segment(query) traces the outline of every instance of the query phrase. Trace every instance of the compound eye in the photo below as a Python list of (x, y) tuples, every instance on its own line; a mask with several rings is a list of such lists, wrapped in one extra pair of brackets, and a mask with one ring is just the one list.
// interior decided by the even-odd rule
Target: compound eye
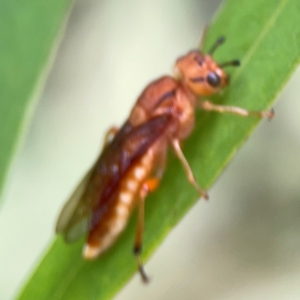
[(218, 87), (220, 85), (221, 81), (220, 77), (215, 73), (214, 72), (210, 72), (207, 77), (207, 80), (209, 84), (213, 87)]

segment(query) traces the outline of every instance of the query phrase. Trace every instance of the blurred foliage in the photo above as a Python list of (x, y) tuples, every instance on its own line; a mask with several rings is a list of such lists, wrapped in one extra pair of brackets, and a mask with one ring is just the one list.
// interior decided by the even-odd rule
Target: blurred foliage
[(44, 83), (45, 75), (52, 52), (57, 45), (59, 33), (63, 27), (67, 13), (69, 12), (70, 0), (37, 1), (31, 0), (24, 2), (13, 0), (11, 1), (1, 1), (0, 8), (0, 38), (1, 42), (0, 49), (0, 141), (1, 148), (0, 155), (0, 197), (3, 191), (5, 180), (7, 175), (15, 153), (28, 127), (33, 111), (34, 106)]

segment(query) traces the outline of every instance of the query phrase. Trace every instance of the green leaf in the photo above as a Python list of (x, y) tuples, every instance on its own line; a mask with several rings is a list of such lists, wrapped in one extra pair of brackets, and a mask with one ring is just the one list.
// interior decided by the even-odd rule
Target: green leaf
[[(221, 62), (235, 58), (239, 58), (243, 64), (239, 69), (232, 69), (231, 85), (224, 94), (213, 99), (217, 102), (244, 107), (253, 110), (265, 110), (270, 107), (300, 60), (300, 25), (299, 27), (300, 4), (298, 0), (239, 0), (241, 1), (229, 0), (222, 7), (209, 30), (206, 43), (207, 48), (221, 35), (226, 35), (227, 42), (215, 55), (216, 60)], [(81, 257), (82, 241), (72, 245), (65, 245), (60, 238), (56, 239), (20, 295), (19, 299), (49, 299), (53, 300), (64, 299), (111, 299), (136, 271), (136, 263), (132, 251), (135, 232), (136, 215), (134, 215), (124, 233), (110, 250), (94, 262), (86, 262)], [(237, 116), (203, 112), (198, 112), (195, 130), (184, 146), (185, 153), (201, 186), (205, 188), (209, 188), (260, 120), (256, 118), (244, 118)], [(159, 189), (146, 199), (146, 226), (144, 240), (144, 259), (148, 258), (165, 237), (197, 200), (197, 194), (187, 181), (181, 166), (177, 159), (170, 153), (168, 167)]]
[(1, 147), (0, 156), (0, 195), (1, 195), (9, 168), (15, 153), (29, 124), (37, 98), (44, 82), (46, 68), (49, 62), (53, 50), (53, 45), (58, 36), (70, 7), (70, 0), (59, 0), (37, 1), (32, 0), (22, 1), (11, 0), (9, 1), (1, 1), (0, 8), (0, 94), (0, 143)]

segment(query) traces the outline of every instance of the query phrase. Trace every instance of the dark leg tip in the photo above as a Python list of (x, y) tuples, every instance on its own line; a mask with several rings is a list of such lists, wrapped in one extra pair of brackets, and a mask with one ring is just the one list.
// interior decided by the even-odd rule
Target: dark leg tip
[(142, 251), (142, 247), (138, 246), (136, 247), (134, 247), (133, 252), (135, 256), (139, 256), (140, 255)]
[(146, 273), (144, 269), (143, 263), (141, 258), (139, 254), (140, 248), (134, 248), (134, 251), (136, 256), (138, 268), (139, 272), (141, 276), (141, 278), (144, 284), (145, 283), (149, 283), (149, 278)]
[(206, 192), (205, 194), (204, 192), (203, 197), (205, 200), (209, 200), (209, 196)]
[(273, 119), (275, 115), (275, 110), (272, 108), (271, 108), (268, 113), (268, 116), (267, 116), (269, 120)]
[(150, 281), (150, 280), (143, 267), (141, 266), (139, 266), (139, 272), (141, 276), (141, 278), (144, 284), (148, 284)]

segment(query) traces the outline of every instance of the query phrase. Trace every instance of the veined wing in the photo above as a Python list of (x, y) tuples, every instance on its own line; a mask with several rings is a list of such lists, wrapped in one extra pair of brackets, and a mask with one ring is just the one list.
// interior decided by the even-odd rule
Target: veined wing
[(120, 181), (135, 161), (141, 157), (149, 148), (153, 143), (165, 134), (170, 124), (172, 119), (170, 115), (166, 114), (155, 117), (144, 123), (138, 126), (134, 127), (127, 121), (114, 138), (104, 149), (93, 168), (86, 175), (63, 208), (58, 220), (55, 232), (63, 234), (66, 241), (70, 242), (74, 241), (86, 233), (101, 221), (101, 217), (109, 208), (113, 193), (117, 191)]
[[(68, 200), (63, 207), (61, 211), (57, 221), (55, 230), (57, 234), (63, 234), (66, 241), (70, 242), (74, 241), (78, 238), (86, 233), (88, 226), (88, 218), (82, 216), (87, 216), (91, 212), (91, 208), (87, 206), (87, 202), (83, 206), (83, 198), (86, 191), (88, 185), (91, 179), (94, 168), (91, 168), (83, 178), (74, 191)], [(75, 218), (79, 221), (73, 226), (72, 230), (69, 230), (66, 236), (67, 229), (70, 225), (71, 220)], [(82, 211), (79, 209), (82, 208)]]

